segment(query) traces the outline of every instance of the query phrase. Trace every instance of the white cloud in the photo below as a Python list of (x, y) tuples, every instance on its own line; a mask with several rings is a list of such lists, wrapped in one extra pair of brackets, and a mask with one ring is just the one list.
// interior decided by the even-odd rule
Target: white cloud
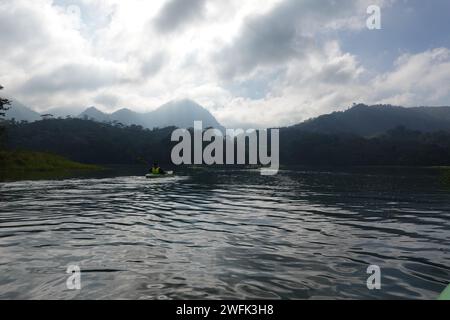
[(336, 42), (325, 45), (324, 55), (314, 53), (306, 60), (291, 64), (285, 78), (281, 80), (272, 88), (271, 93), (262, 99), (256, 100), (240, 98), (232, 100), (228, 106), (219, 111), (219, 117), (234, 125), (241, 123), (251, 126), (260, 126), (264, 127), (290, 125), (321, 114), (343, 109), (349, 106), (354, 102), (362, 102), (374, 104), (387, 103), (409, 107), (421, 105), (447, 105), (450, 98), (450, 50), (446, 48), (439, 48), (412, 55), (403, 55), (396, 62), (393, 70), (372, 78), (364, 79), (364, 70), (359, 64), (355, 56), (340, 51)]
[[(190, 7), (179, 0), (154, 1), (136, 0), (18, 0), (0, 2), (0, 42), (2, 46), (0, 82), (14, 97), (39, 110), (56, 107), (86, 107), (98, 103), (106, 112), (121, 107), (127, 107), (140, 111), (151, 110), (172, 99), (192, 98), (210, 109), (225, 126), (275, 126), (293, 124), (313, 116), (348, 106), (353, 102), (416, 104), (443, 104), (449, 100), (449, 50), (445, 48), (401, 56), (389, 72), (374, 75), (366, 71), (356, 55), (343, 51), (338, 32), (361, 32), (365, 25), (367, 5), (375, 3), (387, 8), (394, 0), (322, 0), (268, 0), (227, 1), (215, 0), (192, 0)], [(74, 15), (74, 5), (80, 9), (80, 16)]]
[(420, 104), (432, 104), (432, 105), (448, 103), (450, 95), (450, 50), (446, 48), (437, 48), (413, 55), (407, 54), (400, 56), (395, 64), (395, 69), (391, 72), (379, 76), (375, 79), (374, 84), (376, 91), (375, 95), (379, 101), (384, 102), (390, 101), (390, 102), (408, 106)]

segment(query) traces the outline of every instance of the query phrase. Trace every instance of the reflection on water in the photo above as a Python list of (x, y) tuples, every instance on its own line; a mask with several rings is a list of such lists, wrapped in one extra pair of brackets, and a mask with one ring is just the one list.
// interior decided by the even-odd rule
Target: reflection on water
[[(228, 299), (277, 298), (287, 299), (422, 298), (434, 299), (450, 281), (450, 193), (441, 189), (434, 171), (399, 169), (320, 171), (292, 169), (273, 177), (261, 177), (258, 171), (191, 170), (173, 178), (147, 180), (141, 177), (124, 177), (55, 181), (0, 183), (0, 298), (49, 299), (183, 299), (187, 298)], [(82, 288), (79, 292), (66, 290), (66, 267), (71, 264), (79, 265), (82, 270)], [(380, 265), (382, 272), (382, 290), (371, 291), (366, 288), (366, 268), (372, 264)]]

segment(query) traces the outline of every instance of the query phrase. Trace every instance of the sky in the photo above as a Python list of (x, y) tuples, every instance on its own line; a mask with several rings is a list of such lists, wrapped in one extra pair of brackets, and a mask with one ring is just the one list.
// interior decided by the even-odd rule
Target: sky
[[(450, 105), (450, 1), (445, 0), (202, 0), (0, 0), (0, 84), (5, 87), (4, 93), (40, 112), (56, 108), (75, 114), (92, 105), (109, 113), (125, 107), (138, 112), (150, 111), (171, 100), (192, 99), (207, 108), (223, 125), (231, 128), (248, 127), (256, 128), (292, 125), (321, 114), (344, 110), (354, 103), (387, 103), (408, 107), (425, 105), (430, 106)], [(370, 30), (367, 26), (367, 9), (371, 4), (381, 7), (381, 29)]]

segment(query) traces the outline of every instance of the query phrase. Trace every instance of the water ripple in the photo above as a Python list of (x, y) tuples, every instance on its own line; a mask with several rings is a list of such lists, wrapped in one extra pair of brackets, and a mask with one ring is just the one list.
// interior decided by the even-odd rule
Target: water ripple
[[(275, 177), (261, 177), (256, 170), (226, 171), (199, 170), (180, 177), (150, 181), (140, 177), (116, 177), (100, 179), (77, 179), (58, 181), (0, 183), (0, 298), (25, 299), (203, 299), (323, 299), (388, 298), (434, 299), (450, 280), (450, 198), (448, 192), (441, 190), (429, 174), (399, 173), (402, 179), (394, 175), (323, 171), (285, 170)], [(83, 288), (78, 293), (65, 289), (66, 269), (70, 263), (81, 266)], [(366, 288), (366, 269), (371, 263), (382, 267), (382, 291), (371, 291)]]

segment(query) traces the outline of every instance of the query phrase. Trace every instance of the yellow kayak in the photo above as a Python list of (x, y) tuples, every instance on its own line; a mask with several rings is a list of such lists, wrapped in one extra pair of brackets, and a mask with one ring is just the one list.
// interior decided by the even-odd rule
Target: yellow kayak
[(168, 177), (174, 176), (174, 172), (172, 171), (168, 171), (164, 174), (147, 174), (146, 177), (148, 179), (167, 178)]

